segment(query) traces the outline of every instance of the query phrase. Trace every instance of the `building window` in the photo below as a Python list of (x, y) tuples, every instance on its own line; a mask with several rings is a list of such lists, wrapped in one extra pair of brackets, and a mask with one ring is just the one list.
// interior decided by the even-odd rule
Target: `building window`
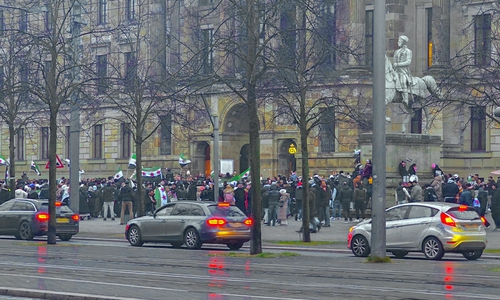
[(129, 123), (121, 123), (121, 157), (124, 158), (130, 158), (131, 154), (131, 124)]
[(365, 13), (365, 66), (370, 70), (374, 69), (373, 68), (373, 35), (374, 23), (373, 10), (367, 10)]
[(2, 10), (0, 10), (0, 35), (4, 35), (3, 34), (5, 30), (4, 15), (4, 11)]
[(202, 45), (202, 73), (204, 74), (208, 74), (212, 73), (213, 63), (213, 29), (202, 29), (201, 31)]
[(28, 88), (29, 71), (29, 67), (27, 62), (23, 61), (20, 62), (19, 71), (19, 79), (21, 88), (19, 97), (26, 99), (28, 97), (28, 93), (29, 87)]
[(107, 55), (98, 55), (97, 58), (97, 64), (96, 68), (97, 74), (97, 93), (99, 94), (103, 94), (106, 92), (108, 83), (107, 76)]
[(124, 53), (125, 61), (125, 72), (124, 81), (125, 89), (129, 91), (135, 90), (134, 89), (136, 83), (137, 75), (137, 64), (136, 57), (134, 52), (126, 52)]
[(336, 63), (336, 48), (335, 50), (336, 42), (336, 11), (335, 2), (329, 1), (325, 1), (322, 8), (321, 13), (321, 20), (320, 18), (321, 26), (321, 33), (320, 43), (324, 44), (323, 48), (325, 53), (324, 62), (322, 66), (327, 68), (327, 70), (331, 70), (335, 69)]
[(66, 157), (69, 157), (70, 153), (70, 143), (71, 127), (69, 126), (65, 126), (65, 132), (66, 140), (65, 147), (66, 153)]
[(172, 124), (171, 115), (163, 115), (165, 116), (160, 116), (160, 123), (161, 121), (160, 130), (160, 155), (171, 155), (172, 153)]
[(471, 151), (486, 151), (486, 111), (485, 107), (471, 107)]
[(487, 14), (479, 15), (474, 17), (474, 33), (475, 55), (475, 62), (476, 66), (489, 66), (491, 59), (491, 15)]
[(294, 68), (296, 60), (296, 19), (296, 8), (294, 4), (290, 1), (284, 1), (282, 9), (280, 16), (280, 25), (281, 45), (280, 50), (282, 63), (286, 66)]
[(98, 24), (106, 24), (107, 22), (107, 13), (108, 9), (107, 4), (107, 0), (98, 0)]
[(134, 21), (136, 18), (136, 0), (126, 0), (126, 8), (125, 6), (126, 13), (126, 17), (128, 21)]
[(18, 161), (22, 161), (26, 158), (24, 158), (25, 148), (24, 129), (23, 128), (19, 128), (16, 135), (16, 141), (15, 146), (16, 144), (15, 152), (16, 158)]
[(39, 158), (43, 159), (47, 159), (48, 158), (49, 146), (49, 128), (47, 127), (41, 127), (41, 154), (40, 152), (41, 157)]
[(19, 26), (19, 30), (22, 32), (27, 32), (28, 28), (28, 12), (24, 10), (22, 10), (20, 11)]
[(52, 15), (50, 11), (46, 11), (44, 17), (45, 30), (48, 32), (52, 31), (52, 24), (53, 20), (52, 19)]
[(411, 133), (416, 134), (422, 134), (422, 109), (417, 109), (413, 111), (413, 114), (411, 120)]
[(429, 69), (432, 65), (433, 46), (432, 35), (432, 8), (426, 8), (425, 11), (426, 11), (427, 25), (427, 66)]
[(321, 121), (319, 127), (320, 149), (321, 152), (335, 152), (335, 109), (333, 108), (326, 109), (321, 118)]
[(93, 130), (93, 152), (94, 156), (92, 156), (96, 159), (98, 159), (102, 158), (102, 144), (103, 138), (102, 133), (103, 135), (102, 129), (102, 125), (100, 124), (98, 125), (94, 125)]

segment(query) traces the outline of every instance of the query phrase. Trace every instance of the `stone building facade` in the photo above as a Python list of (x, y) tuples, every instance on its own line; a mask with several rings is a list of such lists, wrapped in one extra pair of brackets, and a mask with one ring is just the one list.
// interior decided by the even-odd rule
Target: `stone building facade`
[[(412, 76), (433, 75), (448, 98), (440, 102), (434, 100), (429, 108), (430, 117), (426, 118), (418, 107), (408, 126), (413, 134), (421, 134), (424, 126), (431, 121), (429, 134), (440, 137), (442, 143), (437, 164), (447, 173), (458, 173), (463, 177), (470, 173), (479, 173), (483, 178), (500, 166), (500, 133), (498, 124), (489, 118), (496, 107), (494, 90), (486, 88), (497, 81), (461, 77), (461, 88), (453, 84), (453, 75), (460, 72), (458, 65), (465, 53), (478, 60), (478, 67), (497, 68), (495, 57), (498, 12), (497, 1), (416, 0), (412, 1), (386, 0), (386, 50), (388, 57), (393, 57), (399, 35), (409, 36), (408, 47), (413, 51)], [(174, 77), (190, 68), (194, 76), (209, 67), (225, 74), (238, 63), (227, 63), (228, 54), (199, 45), (213, 41), (214, 29), (230, 32), (230, 28), (221, 26), (229, 8), (215, 0), (181, 1), (88, 0), (85, 9), (86, 30), (91, 33), (82, 37), (84, 57), (94, 68), (97, 77), (104, 67), (105, 77), (123, 76), (131, 60), (138, 64), (147, 64), (157, 75)], [(209, 175), (213, 168), (214, 146), (218, 147), (224, 171), (242, 172), (248, 168), (249, 127), (246, 106), (230, 89), (219, 83), (190, 96), (202, 111), (205, 106), (220, 119), (220, 144), (213, 145), (212, 128), (208, 114), (199, 114), (196, 109), (178, 112), (191, 118), (190, 126), (183, 126), (168, 114), (154, 113), (145, 128), (151, 135), (142, 145), (143, 165), (171, 168), (176, 172)], [(370, 114), (373, 37), (373, 18), (374, 0), (322, 0), (325, 10), (332, 14), (332, 39), (336, 45), (353, 49), (349, 53), (339, 54), (331, 63), (331, 79), (319, 81), (309, 89), (306, 96), (312, 99), (343, 93), (355, 103), (361, 98), (369, 108), (360, 116), (370, 125)], [(81, 113), (80, 164), (87, 177), (103, 177), (113, 175), (118, 168), (126, 169), (130, 156), (135, 152), (128, 122), (110, 101), (103, 100), (98, 107), (86, 108)], [(264, 177), (289, 173), (301, 168), (300, 138), (297, 125), (276, 116), (277, 105), (263, 100), (260, 109), (260, 127), (261, 172)], [(369, 125), (364, 127), (352, 122), (336, 121), (313, 129), (308, 139), (310, 172), (327, 175), (336, 170), (352, 171), (354, 150), (359, 148), (359, 135), (370, 131)], [(40, 165), (45, 165), (46, 125), (41, 117), (39, 122), (28, 124), (16, 138), (18, 170), (28, 170), (32, 159)], [(387, 132), (400, 133), (405, 114), (399, 103), (388, 105), (387, 112), (393, 121), (387, 124)], [(57, 153), (63, 158), (69, 157), (69, 118), (61, 117)], [(181, 153), (193, 163), (181, 169), (177, 162)], [(2, 137), (0, 144), (3, 157), (8, 153), (8, 141)], [(197, 70), (188, 66), (188, 62), (201, 53)], [(425, 165), (418, 167), (423, 172), (430, 171), (430, 166)], [(62, 107), (61, 116), (69, 113), (69, 107)], [(9, 136), (3, 124), (1, 137)], [(60, 176), (67, 176), (67, 169), (61, 169)], [(13, 21), (21, 17), (11, 11)], [(92, 97), (105, 97), (94, 91)], [(28, 20), (34, 22), (35, 17), (30, 15)], [(397, 166), (388, 166), (389, 172)], [(150, 73), (139, 75), (147, 77)]]

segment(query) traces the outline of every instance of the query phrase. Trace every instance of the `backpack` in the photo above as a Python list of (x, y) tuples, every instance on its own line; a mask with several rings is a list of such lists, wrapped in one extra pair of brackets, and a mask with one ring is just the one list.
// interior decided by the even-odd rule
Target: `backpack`
[(437, 201), (437, 196), (433, 188), (427, 188), (426, 191), (425, 198), (424, 196), (424, 201)]

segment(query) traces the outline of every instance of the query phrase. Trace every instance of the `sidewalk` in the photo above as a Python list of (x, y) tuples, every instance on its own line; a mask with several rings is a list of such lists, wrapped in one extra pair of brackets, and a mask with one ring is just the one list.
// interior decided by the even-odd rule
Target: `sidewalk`
[[(80, 221), (80, 232), (76, 237), (94, 238), (101, 239), (120, 239), (125, 241), (124, 231), (125, 225), (119, 225), (119, 218), (114, 221), (99, 219)], [(358, 223), (346, 223), (342, 220), (331, 220), (331, 227), (323, 227), (319, 233), (311, 233), (311, 241), (322, 241), (333, 242), (333, 244), (322, 245), (316, 246), (321, 248), (338, 249), (347, 249), (347, 235), (350, 227)], [(262, 241), (263, 245), (276, 245), (280, 242), (295, 242), (302, 241), (297, 231), (300, 229), (302, 222), (297, 222), (292, 218), (288, 218), (288, 226), (267, 226), (262, 223)], [(487, 249), (500, 249), (500, 231), (492, 231), (493, 225), (487, 231), (488, 242)]]

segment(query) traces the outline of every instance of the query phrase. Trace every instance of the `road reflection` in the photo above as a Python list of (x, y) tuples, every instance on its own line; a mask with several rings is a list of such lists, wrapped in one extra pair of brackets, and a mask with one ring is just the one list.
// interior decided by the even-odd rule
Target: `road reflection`
[[(47, 253), (47, 246), (38, 246), (37, 251), (37, 256), (38, 268), (37, 272), (40, 274), (45, 274), (46, 272)], [(46, 287), (45, 282), (43, 278), (39, 277), (38, 282), (38, 289), (45, 290), (46, 290)]]
[[(207, 265), (208, 274), (210, 275), (208, 286), (212, 290), (217, 289), (215, 290), (226, 288), (227, 280), (230, 276), (227, 270), (226, 266), (228, 262), (226, 262), (226, 258), (222, 256), (214, 256), (220, 252), (214, 251), (210, 253), (211, 255)], [(226, 295), (224, 295), (214, 292), (208, 293), (207, 299), (212, 300), (224, 300), (228, 299)], [(251, 262), (249, 259), (245, 261), (244, 269), (244, 273), (246, 277), (251, 278)], [(249, 281), (248, 280), (244, 287), (245, 291), (250, 289)], [(251, 299), (251, 297), (246, 297), (243, 299)]]
[(453, 282), (454, 284), (454, 278), (455, 266), (453, 262), (445, 262), (444, 265), (444, 288), (446, 293), (445, 294), (446, 299), (453, 299), (453, 295), (454, 287)]

